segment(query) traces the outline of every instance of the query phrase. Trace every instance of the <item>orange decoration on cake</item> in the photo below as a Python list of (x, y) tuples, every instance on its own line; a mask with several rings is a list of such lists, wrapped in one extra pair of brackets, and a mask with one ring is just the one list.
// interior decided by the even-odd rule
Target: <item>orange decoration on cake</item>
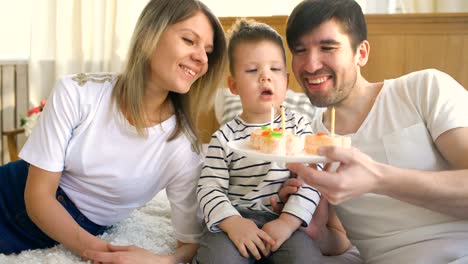
[(309, 154), (318, 155), (318, 148), (324, 146), (337, 146), (345, 148), (351, 148), (351, 138), (344, 136), (339, 136), (335, 135), (335, 108), (333, 107), (331, 108), (330, 123), (330, 135), (323, 132), (319, 132), (313, 135), (306, 135), (305, 140), (304, 147), (304, 151)]
[(323, 146), (336, 146), (346, 148), (351, 148), (351, 138), (349, 137), (336, 135), (334, 132), (335, 114), (334, 106), (331, 110), (331, 133), (319, 132), (312, 135), (306, 135), (304, 140), (300, 137), (290, 133), (285, 130), (284, 113), (284, 107), (281, 112), (281, 128), (272, 128), (273, 123), (274, 111), (272, 111), (270, 126), (264, 126), (260, 129), (253, 130), (250, 135), (250, 142), (252, 148), (261, 152), (271, 154), (292, 156), (301, 153), (305, 153), (314, 155), (318, 155), (317, 149)]
[(281, 115), (281, 128), (273, 128), (274, 110), (272, 106), (271, 119), (270, 126), (265, 126), (260, 129), (253, 130), (251, 133), (250, 138), (251, 147), (264, 153), (274, 154), (281, 155), (293, 155), (303, 150), (302, 141), (298, 136), (292, 134), (285, 131), (285, 120), (284, 109), (282, 106)]

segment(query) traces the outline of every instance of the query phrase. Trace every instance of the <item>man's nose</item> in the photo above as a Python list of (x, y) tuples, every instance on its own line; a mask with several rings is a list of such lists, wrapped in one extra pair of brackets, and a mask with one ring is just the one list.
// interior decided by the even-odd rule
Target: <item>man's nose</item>
[(307, 72), (312, 73), (317, 71), (323, 68), (323, 64), (319, 56), (311, 54), (309, 54), (305, 62), (304, 68)]

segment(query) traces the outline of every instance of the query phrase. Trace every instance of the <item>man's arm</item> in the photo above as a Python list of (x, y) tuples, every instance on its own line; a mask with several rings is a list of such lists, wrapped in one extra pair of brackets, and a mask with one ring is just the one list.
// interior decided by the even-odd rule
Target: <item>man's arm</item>
[(175, 263), (191, 263), (192, 260), (196, 253), (198, 248), (198, 244), (188, 243), (184, 243), (180, 241), (177, 241), (177, 248), (175, 254), (174, 252)]
[[(339, 255), (344, 253), (351, 247), (351, 243), (348, 238), (347, 234), (338, 217), (333, 206), (328, 206), (328, 220), (326, 224), (327, 228), (323, 228), (319, 230), (320, 234), (317, 240), (319, 246), (323, 254), (332, 256)], [(308, 234), (307, 230), (304, 231)]]
[[(317, 242), (321, 252), (325, 255), (339, 255), (345, 252), (351, 247), (351, 243), (348, 239), (344, 228), (335, 212), (334, 208), (330, 206), (326, 199), (322, 198), (319, 203), (308, 226), (304, 228), (301, 228), (304, 232)], [(292, 178), (285, 182), (285, 183), (279, 191), (278, 195), (281, 201), (287, 201), (289, 196), (294, 193), (302, 186), (302, 181)], [(273, 210), (278, 213), (282, 212), (282, 207), (274, 197), (270, 197), (270, 200)]]
[(441, 134), (435, 143), (441, 154), (448, 162), (454, 170), (440, 171), (426, 171), (402, 169), (376, 162), (368, 156), (356, 149), (349, 150), (335, 147), (323, 147), (319, 149), (320, 155), (324, 155), (332, 160), (341, 161), (340, 165), (336, 172), (321, 171), (299, 164), (291, 164), (287, 167), (299, 176), (308, 184), (316, 187), (331, 204), (338, 204), (366, 193), (374, 193), (386, 195), (412, 204), (460, 218), (468, 218), (468, 193), (465, 188), (468, 184), (468, 127), (451, 129)]
[(387, 176), (382, 177), (382, 183), (378, 189), (378, 192), (406, 202), (450, 215), (461, 218), (468, 218), (468, 194), (467, 190), (468, 182), (468, 127), (451, 129), (445, 132), (436, 139), (435, 143), (439, 151), (448, 162), (453, 170), (434, 172), (400, 169), (388, 166), (383, 166), (382, 170), (382, 174)]

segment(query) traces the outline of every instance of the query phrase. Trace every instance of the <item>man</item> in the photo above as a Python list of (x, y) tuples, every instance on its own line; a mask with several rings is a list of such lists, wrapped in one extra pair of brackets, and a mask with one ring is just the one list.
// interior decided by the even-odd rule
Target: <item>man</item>
[[(294, 9), (287, 22), (287, 41), (293, 56), (292, 67), (295, 75), (313, 105), (327, 109), (312, 122), (313, 131), (329, 132), (331, 106), (336, 109), (335, 134), (351, 136), (354, 148), (350, 150), (334, 147), (323, 147), (319, 153), (341, 163), (337, 170), (322, 171), (300, 164), (290, 164), (289, 169), (297, 174), (305, 182), (317, 188), (328, 201), (337, 206), (313, 215), (318, 220), (329, 214), (328, 227), (338, 226), (335, 210), (346, 230), (349, 238), (358, 248), (366, 263), (468, 263), (468, 92), (450, 76), (436, 70), (427, 70), (411, 73), (399, 78), (378, 83), (370, 83), (361, 74), (360, 70), (367, 62), (370, 48), (364, 16), (358, 4), (349, 0), (305, 0)], [(318, 237), (330, 247), (337, 245), (343, 237), (334, 237), (312, 232), (314, 238)], [(290, 182), (285, 190), (293, 189), (296, 183)], [(325, 228), (324, 224), (314, 231)]]

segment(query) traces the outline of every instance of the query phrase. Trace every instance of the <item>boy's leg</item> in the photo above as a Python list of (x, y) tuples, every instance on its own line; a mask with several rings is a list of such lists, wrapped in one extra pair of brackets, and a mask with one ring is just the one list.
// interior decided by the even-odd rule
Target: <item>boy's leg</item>
[(205, 229), (205, 233), (202, 237), (200, 242), (200, 246), (194, 259), (192, 263), (195, 264), (220, 264), (218, 263), (227, 264), (231, 263), (234, 264), (251, 264), (255, 263), (255, 258), (246, 258), (241, 255), (236, 247), (229, 238), (226, 233), (222, 232), (212, 233), (206, 230)]
[(299, 264), (304, 263), (323, 263), (323, 256), (320, 250), (313, 240), (306, 234), (300, 230), (298, 230), (293, 233), (289, 239), (285, 241), (281, 247), (275, 252), (269, 256), (269, 263), (289, 263), (293, 264), (295, 263)]

